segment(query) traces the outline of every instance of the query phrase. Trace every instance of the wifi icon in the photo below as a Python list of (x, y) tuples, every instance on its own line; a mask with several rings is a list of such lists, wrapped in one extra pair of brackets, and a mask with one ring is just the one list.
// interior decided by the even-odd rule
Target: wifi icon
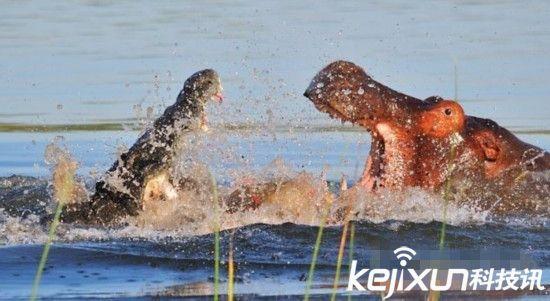
[(409, 261), (413, 258), (412, 257), (416, 255), (416, 251), (406, 246), (402, 246), (394, 250), (394, 254), (396, 254), (397, 259), (400, 260), (400, 264), (403, 268), (404, 267), (406, 266), (408, 261)]

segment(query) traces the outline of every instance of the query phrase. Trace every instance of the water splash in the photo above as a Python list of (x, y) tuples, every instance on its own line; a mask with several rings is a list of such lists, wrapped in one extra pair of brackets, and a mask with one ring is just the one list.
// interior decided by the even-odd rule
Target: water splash
[[(153, 195), (143, 200), (143, 212), (135, 217), (128, 217), (121, 226), (109, 228), (93, 227), (83, 227), (67, 224), (60, 225), (56, 239), (60, 241), (99, 240), (138, 238), (153, 240), (166, 237), (185, 237), (213, 233), (214, 205), (211, 200), (210, 175), (214, 174), (220, 183), (219, 191), (222, 198), (226, 198), (237, 189), (256, 184), (271, 183), (274, 187), (265, 202), (256, 209), (221, 213), (221, 229), (237, 228), (257, 223), (274, 224), (290, 223), (316, 226), (320, 224), (323, 205), (332, 204), (328, 225), (339, 225), (343, 223), (342, 213), (351, 208), (351, 220), (379, 223), (390, 221), (408, 222), (427, 223), (434, 221), (443, 221), (456, 226), (492, 223), (510, 223), (527, 227), (538, 227), (547, 225), (547, 218), (520, 217), (497, 220), (487, 211), (471, 205), (466, 206), (458, 202), (449, 202), (448, 217), (444, 217), (444, 203), (441, 195), (417, 188), (408, 188), (400, 191), (381, 189), (375, 194), (368, 193), (356, 185), (338, 195), (338, 183), (328, 182), (333, 193), (327, 193), (327, 182), (323, 175), (318, 175), (296, 170), (281, 158), (277, 158), (267, 165), (259, 168), (252, 159), (240, 157), (247, 145), (228, 146), (226, 132), (215, 128), (207, 132), (200, 132), (187, 136), (180, 148), (180, 153), (168, 172), (150, 182), (152, 191), (162, 191), (163, 195)], [(40, 224), (41, 212), (29, 215), (13, 216), (4, 211), (0, 215), (1, 242), (7, 244), (38, 243), (46, 241), (45, 228)], [(54, 164), (64, 158), (69, 160), (70, 156), (51, 144), (47, 149), (45, 160)], [(45, 196), (51, 195), (56, 185), (51, 185), (39, 201), (33, 198), (33, 202), (44, 202), (50, 213), (55, 202)], [(78, 184), (77, 195), (83, 198), (91, 191)], [(15, 182), (5, 190), (16, 192), (20, 190)], [(228, 209), (226, 204), (221, 204), (223, 211)], [(246, 130), (238, 134), (245, 135), (249, 134)], [(68, 162), (65, 167), (75, 166)], [(41, 181), (36, 179), (36, 186)], [(25, 185), (33, 185), (31, 181)]]
[(58, 202), (50, 225), (47, 237), (33, 283), (30, 300), (36, 300), (38, 295), (38, 291), (42, 276), (48, 257), (50, 248), (54, 238), (58, 226), (60, 222), (60, 218), (64, 205), (75, 199), (77, 189), (76, 188), (75, 177), (77, 164), (66, 150), (58, 147), (54, 142), (46, 147), (45, 157), (48, 164), (53, 164), (52, 179), (54, 201)]

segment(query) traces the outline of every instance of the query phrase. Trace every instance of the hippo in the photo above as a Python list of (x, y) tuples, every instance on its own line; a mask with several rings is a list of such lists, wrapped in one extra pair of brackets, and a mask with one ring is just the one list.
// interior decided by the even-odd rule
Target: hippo
[(398, 92), (375, 81), (360, 67), (348, 61), (336, 61), (323, 68), (313, 79), (304, 94), (317, 109), (343, 121), (358, 125), (370, 132), (372, 139), (371, 148), (362, 177), (358, 182), (359, 186), (374, 194), (381, 189), (401, 190), (410, 187), (419, 187), (430, 191), (450, 193), (455, 202), (462, 203), (499, 215), (533, 213), (548, 216), (550, 197), (549, 179), (550, 155), (547, 151), (522, 141), (509, 131), (491, 120), (467, 115), (458, 102), (437, 96), (433, 96), (423, 100)]
[(129, 150), (123, 153), (95, 186), (95, 191), (87, 201), (70, 204), (62, 214), (62, 222), (69, 222), (105, 224), (114, 222), (123, 217), (138, 215), (142, 206), (142, 200), (151, 195), (157, 194), (156, 190), (160, 189), (167, 190), (167, 186), (184, 186), (192, 182), (184, 179), (175, 184), (169, 173), (173, 159), (178, 150), (179, 143), (188, 133), (204, 126), (206, 122), (205, 109), (206, 104), (212, 100), (222, 102), (222, 88), (220, 79), (216, 71), (209, 68), (195, 73), (185, 81), (183, 88), (179, 94), (175, 103), (167, 108), (162, 115), (154, 122), (153, 127), (146, 131)]

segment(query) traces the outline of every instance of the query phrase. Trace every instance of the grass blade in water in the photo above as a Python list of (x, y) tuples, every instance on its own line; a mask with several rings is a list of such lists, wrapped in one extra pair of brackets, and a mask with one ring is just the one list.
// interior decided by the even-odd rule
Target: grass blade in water
[(33, 283), (31, 294), (29, 299), (32, 301), (37, 299), (38, 291), (43, 272), (56, 231), (59, 224), (62, 211), (65, 204), (69, 202), (74, 198), (76, 185), (75, 182), (75, 177), (77, 165), (66, 150), (60, 148), (54, 144), (49, 144), (46, 149), (46, 160), (55, 163), (53, 174), (53, 179), (54, 199), (58, 202), (56, 208), (53, 219), (48, 232), (48, 236), (44, 247)]
[(233, 238), (234, 232), (231, 232), (229, 243), (228, 264), (228, 279), (227, 296), (227, 300), (229, 301), (233, 301), (234, 299), (234, 270), (233, 249)]
[(213, 175), (211, 175), (211, 181), (213, 196), (214, 208), (215, 212), (214, 223), (214, 298), (212, 298), (216, 301), (220, 300), (219, 299), (219, 279), (220, 257), (220, 222), (219, 211), (218, 198), (217, 183)]

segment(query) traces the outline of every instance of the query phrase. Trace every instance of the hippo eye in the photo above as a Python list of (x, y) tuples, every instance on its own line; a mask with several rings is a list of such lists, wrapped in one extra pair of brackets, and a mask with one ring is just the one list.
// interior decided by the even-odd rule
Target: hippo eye
[(452, 114), (452, 110), (450, 108), (446, 108), (448, 109), (445, 109), (444, 113), (446, 114), (444, 115), (450, 116)]

